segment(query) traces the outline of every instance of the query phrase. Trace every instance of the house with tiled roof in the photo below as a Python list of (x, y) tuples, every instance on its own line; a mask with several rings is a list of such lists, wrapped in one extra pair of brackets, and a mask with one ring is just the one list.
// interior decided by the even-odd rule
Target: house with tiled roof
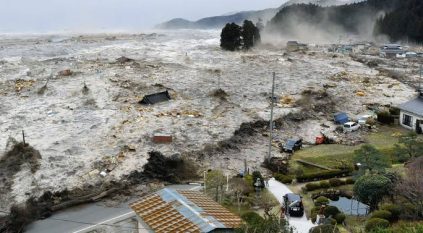
[(146, 233), (168, 233), (175, 232), (186, 233), (184, 232), (206, 233), (210, 232), (215, 233), (223, 233), (232, 232), (241, 226), (242, 222), (239, 216), (229, 211), (219, 204), (201, 192), (188, 190), (176, 190), (168, 188), (164, 188), (156, 193), (149, 195), (130, 205), (139, 218), (139, 232)]
[(419, 91), (419, 96), (416, 98), (400, 105), (398, 107), (400, 110), (400, 124), (404, 127), (408, 129), (412, 130), (419, 134), (423, 134), (423, 89)]

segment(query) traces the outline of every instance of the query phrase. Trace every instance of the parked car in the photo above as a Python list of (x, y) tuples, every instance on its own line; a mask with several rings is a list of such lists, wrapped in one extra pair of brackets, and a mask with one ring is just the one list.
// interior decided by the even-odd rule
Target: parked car
[(373, 116), (371, 115), (363, 115), (358, 118), (358, 122), (360, 125), (364, 125), (368, 123), (367, 122), (368, 120), (373, 118)]
[(356, 122), (348, 122), (344, 124), (343, 127), (344, 132), (351, 132), (356, 131), (360, 128), (360, 124), (359, 124)]
[(302, 202), (302, 198), (300, 195), (292, 193), (288, 193), (283, 196), (283, 205), (285, 209), (287, 215), (297, 217), (302, 217), (304, 214), (304, 207)]
[(302, 139), (290, 139), (286, 141), (286, 142), (282, 147), (282, 151), (285, 152), (289, 153), (293, 153), (298, 150), (302, 148)]
[(405, 55), (406, 58), (414, 58), (418, 56), (417, 53), (413, 52), (406, 52)]

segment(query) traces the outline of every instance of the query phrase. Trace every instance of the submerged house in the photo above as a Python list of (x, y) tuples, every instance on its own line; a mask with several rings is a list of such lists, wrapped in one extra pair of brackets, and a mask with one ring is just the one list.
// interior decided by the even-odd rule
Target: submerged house
[(380, 56), (382, 57), (391, 58), (395, 58), (398, 54), (402, 54), (406, 52), (405, 51), (402, 47), (401, 45), (397, 44), (385, 44), (387, 45), (383, 45), (380, 49)]
[(301, 51), (305, 51), (309, 49), (308, 48), (307, 44), (299, 43), (296, 41), (288, 41), (287, 44), (287, 50), (291, 52)]
[(423, 134), (423, 90), (422, 88), (419, 92), (419, 96), (416, 98), (400, 105), (399, 104), (400, 114), (400, 125), (401, 125), (406, 128), (414, 131), (419, 134)]
[(152, 94), (148, 95), (145, 95), (141, 101), (138, 102), (141, 104), (148, 105), (152, 105), (158, 103), (168, 101), (171, 99), (169, 92), (166, 90), (167, 91)]
[(187, 190), (176, 190), (168, 188), (164, 188), (156, 193), (149, 195), (130, 205), (130, 206), (138, 216), (139, 232), (146, 233), (184, 232), (209, 233), (207, 232), (218, 233), (229, 233), (234, 231), (241, 226), (242, 222), (241, 218), (229, 211), (219, 204), (204, 194), (197, 191)]

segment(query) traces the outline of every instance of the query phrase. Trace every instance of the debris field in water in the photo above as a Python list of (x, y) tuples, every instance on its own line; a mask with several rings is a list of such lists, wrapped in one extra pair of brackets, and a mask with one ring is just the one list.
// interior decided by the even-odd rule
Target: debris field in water
[[(309, 110), (301, 107), (304, 90), (324, 91), (335, 104), (334, 108), (354, 116), (365, 111), (367, 104), (395, 105), (407, 100), (414, 94), (411, 88), (343, 55), (335, 56), (326, 52), (326, 47), (313, 48), (307, 53), (290, 53), (284, 57), (285, 51), (277, 47), (259, 48), (246, 52), (224, 52), (219, 47), (219, 31), (186, 31), (147, 35), (114, 35), (117, 40), (108, 40), (109, 35), (71, 36), (49, 36), (31, 37), (15, 40), (0, 37), (0, 66), (1, 124), (0, 153), (4, 154), (7, 137), (20, 138), (21, 129), (25, 130), (27, 140), (42, 156), (39, 169), (31, 177), (24, 168), (9, 179), (14, 179), (10, 192), (0, 199), (5, 201), (0, 204), (1, 209), (7, 208), (11, 203), (22, 202), (30, 196), (26, 194), (39, 195), (46, 190), (55, 191), (79, 187), (85, 184), (95, 184), (107, 180), (117, 180), (134, 170), (140, 170), (147, 161), (148, 152), (155, 150), (167, 155), (203, 150), (206, 145), (215, 145), (233, 136), (243, 123), (269, 119), (272, 72), (277, 73), (275, 95), (281, 97), (274, 110), (276, 120), (289, 113)], [(244, 168), (243, 160), (247, 158), (248, 166), (260, 169), (260, 164), (267, 152), (268, 137), (260, 135), (245, 139), (238, 150), (223, 151), (218, 155), (224, 159), (198, 159), (202, 165), (237, 173)], [(313, 142), (325, 124), (335, 129), (329, 116), (333, 113), (317, 112), (317, 117), (275, 130), (275, 138), (280, 141), (296, 136), (303, 137), (305, 142)], [(149, 106), (138, 105), (144, 95), (159, 92), (170, 89), (172, 100)], [(151, 141), (155, 132), (167, 132), (174, 138), (171, 144), (156, 144)], [(48, 87), (37, 93), (45, 84), (49, 76)], [(273, 153), (280, 154), (274, 142)]]

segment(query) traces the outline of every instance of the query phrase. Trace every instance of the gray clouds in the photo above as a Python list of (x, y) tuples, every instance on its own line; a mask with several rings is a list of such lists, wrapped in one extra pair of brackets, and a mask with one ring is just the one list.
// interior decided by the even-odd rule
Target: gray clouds
[(100, 31), (126, 31), (131, 30), (135, 31), (150, 28), (157, 24), (170, 19), (178, 17), (194, 20), (209, 16), (221, 15), (225, 13), (247, 10), (254, 10), (272, 7), (277, 7), (283, 4), (287, 0), (0, 0), (0, 32), (38, 32), (61, 31), (91, 32)]

